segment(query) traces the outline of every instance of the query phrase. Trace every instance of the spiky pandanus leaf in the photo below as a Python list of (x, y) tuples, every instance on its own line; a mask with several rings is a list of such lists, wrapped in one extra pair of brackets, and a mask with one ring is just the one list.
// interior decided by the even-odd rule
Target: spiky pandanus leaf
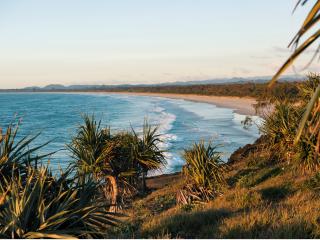
[(154, 170), (159, 170), (166, 165), (165, 151), (158, 146), (162, 143), (161, 134), (158, 133), (159, 130), (158, 127), (153, 127), (149, 124), (147, 120), (144, 121), (142, 136), (138, 136), (138, 134), (132, 128), (132, 132), (134, 135), (134, 140), (132, 143), (132, 156), (137, 165), (138, 168), (141, 169), (142, 181), (142, 191), (145, 191), (147, 187), (146, 184), (146, 177), (149, 171)]
[(267, 113), (264, 117), (263, 123), (260, 127), (261, 133), (267, 136), (269, 146), (273, 156), (278, 159), (291, 160), (290, 153), (294, 152), (294, 147), (293, 145), (299, 120), (302, 114), (300, 110), (291, 103), (284, 101), (276, 101), (274, 107), (274, 111)]
[(65, 182), (69, 177), (64, 176), (60, 177), (53, 177), (47, 168), (43, 167), (38, 169), (29, 168), (27, 177), (25, 181), (20, 178), (15, 178), (8, 182), (8, 186), (1, 185), (1, 188), (11, 189), (0, 210), (0, 234), (9, 238), (34, 238), (43, 237), (58, 238), (81, 237), (103, 237), (108, 225), (114, 225), (119, 221), (115, 219), (115, 215), (105, 211), (106, 207), (100, 199), (96, 197), (97, 186), (93, 183), (89, 183), (82, 185), (74, 178), (71, 184)]
[(17, 122), (15, 125), (11, 123), (7, 128), (5, 132), (0, 131), (0, 182), (5, 179), (11, 178), (12, 176), (17, 174), (22, 175), (26, 174), (26, 167), (31, 165), (36, 166), (38, 162), (40, 163), (42, 159), (43, 159), (53, 154), (54, 153), (50, 153), (41, 155), (37, 154), (37, 151), (47, 145), (50, 141), (44, 143), (37, 146), (30, 147), (30, 145), (40, 134), (40, 133), (33, 136), (27, 136), (23, 137), (19, 140), (17, 140), (17, 135), (19, 130), (20, 122)]
[[(320, 21), (320, 0), (317, 0), (309, 12), (304, 21), (301, 27), (288, 46), (294, 46), (295, 50), (289, 58), (281, 67), (269, 83), (269, 87), (272, 87), (279, 77), (287, 68), (291, 66), (296, 59), (308, 48), (318, 40), (320, 36), (320, 29), (316, 30), (313, 34), (308, 37), (299, 45), (301, 39), (304, 35), (312, 30)], [(295, 140), (295, 144), (298, 144), (299, 141), (303, 132), (306, 127), (307, 122), (309, 118), (312, 118), (316, 117), (312, 114), (312, 111), (315, 107), (316, 103), (320, 100), (320, 84), (315, 90), (307, 106), (299, 126)], [(310, 1), (307, 0), (299, 0), (296, 5), (295, 10), (298, 5), (303, 5)], [(318, 48), (320, 50), (320, 44)]]
[(220, 153), (216, 151), (217, 146), (214, 146), (210, 143), (206, 145), (203, 140), (199, 143), (195, 143), (190, 149), (185, 150), (183, 156), (187, 164), (183, 168), (183, 174), (186, 180), (186, 185), (178, 194), (178, 199), (187, 199), (187, 202), (194, 201), (208, 201), (221, 192), (222, 188), (225, 184), (225, 180), (224, 175), (227, 169), (227, 166), (221, 159)]
[[(316, 100), (314, 97), (314, 92), (319, 91), (320, 87), (320, 76), (316, 74), (312, 74), (308, 76), (308, 80), (302, 83), (299, 89), (303, 100), (301, 108), (305, 111), (309, 111), (310, 104), (314, 105), (313, 106), (309, 117), (303, 119), (300, 124), (297, 132), (297, 136), (295, 140), (298, 151), (297, 157), (296, 161), (304, 166), (304, 170), (318, 170), (320, 167), (320, 96)], [(306, 125), (303, 128), (302, 125)], [(309, 101), (310, 97), (312, 99)]]

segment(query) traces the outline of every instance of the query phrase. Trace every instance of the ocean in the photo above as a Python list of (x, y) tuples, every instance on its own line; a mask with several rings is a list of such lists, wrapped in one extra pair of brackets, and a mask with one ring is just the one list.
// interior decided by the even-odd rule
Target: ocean
[(140, 132), (145, 118), (152, 124), (158, 126), (164, 142), (161, 146), (166, 152), (168, 164), (161, 172), (168, 173), (179, 171), (184, 164), (184, 160), (181, 156), (182, 152), (193, 143), (200, 140), (211, 141), (219, 146), (218, 150), (221, 152), (223, 160), (227, 161), (231, 153), (240, 147), (253, 142), (259, 137), (258, 125), (262, 121), (258, 116), (253, 116), (254, 124), (248, 129), (244, 129), (241, 122), (247, 116), (238, 114), (231, 109), (217, 107), (211, 104), (195, 102), (177, 99), (171, 99), (159, 97), (137, 96), (120, 94), (72, 93), (0, 93), (0, 126), (4, 131), (10, 122), (21, 119), (21, 126), (18, 134), (18, 138), (28, 135), (32, 135), (41, 132), (41, 134), (32, 145), (36, 145), (48, 141), (52, 141), (39, 152), (44, 153), (58, 151), (50, 157), (50, 164), (54, 170), (68, 165), (72, 159), (65, 147), (71, 140), (77, 128), (82, 122), (81, 114), (94, 114), (97, 120), (101, 120), (103, 126), (110, 126), (111, 131), (131, 130), (131, 125), (136, 131)]

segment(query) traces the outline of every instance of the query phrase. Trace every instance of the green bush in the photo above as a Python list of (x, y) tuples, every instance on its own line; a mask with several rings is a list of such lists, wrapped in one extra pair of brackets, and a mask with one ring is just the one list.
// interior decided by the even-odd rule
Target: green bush
[[(74, 169), (70, 168), (65, 171), (61, 171), (58, 176), (53, 176), (48, 167), (43, 167), (39, 160), (45, 156), (38, 157), (37, 151), (41, 146), (29, 149), (28, 145), (36, 138), (30, 138), (26, 137), (16, 143), (14, 142), (18, 131), (18, 126), (13, 133), (11, 124), (7, 130), (5, 135), (1, 137), (1, 159), (0, 170), (4, 177), (0, 180), (0, 236), (3, 238), (62, 238), (81, 237), (85, 238), (104, 237), (108, 226), (114, 225), (119, 221), (115, 219), (115, 215), (108, 212), (106, 203), (102, 200), (97, 191), (99, 187), (96, 183), (90, 181), (82, 182), (74, 173)], [(8, 171), (11, 173), (6, 175)]]
[(216, 146), (214, 146), (210, 143), (206, 145), (202, 140), (199, 144), (195, 143), (190, 149), (185, 150), (183, 156), (187, 164), (184, 166), (182, 171), (186, 181), (186, 186), (180, 190), (177, 196), (178, 203), (186, 204), (190, 203), (194, 201), (208, 201), (221, 192), (222, 188), (226, 183), (224, 175), (227, 169), (226, 164), (222, 162), (221, 158), (220, 153), (216, 151)]

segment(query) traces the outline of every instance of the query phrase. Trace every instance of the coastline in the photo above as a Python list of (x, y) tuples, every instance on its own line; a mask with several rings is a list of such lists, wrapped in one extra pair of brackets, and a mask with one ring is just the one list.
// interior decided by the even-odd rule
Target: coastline
[(257, 113), (254, 106), (257, 102), (255, 98), (249, 97), (225, 96), (204, 95), (190, 94), (165, 93), (138, 92), (128, 92), (120, 91), (122, 92), (110, 91), (49, 91), (51, 92), (44, 91), (44, 92), (41, 91), (37, 92), (13, 92), (16, 93), (28, 93), (33, 94), (38, 93), (57, 94), (55, 93), (64, 94), (96, 94), (121, 95), (144, 96), (148, 96), (165, 98), (172, 99), (181, 99), (194, 102), (198, 102), (212, 104), (218, 107), (232, 109), (236, 113), (243, 115), (256, 116), (262, 116), (261, 112), (267, 111), (266, 112), (270, 111), (270, 109), (265, 109), (261, 110)]
[[(190, 101), (207, 103), (215, 105), (218, 107), (233, 109), (234, 112), (240, 114), (253, 116), (258, 115), (255, 110), (254, 106), (257, 102), (256, 99), (248, 97), (223, 96), (209, 96), (205, 95), (187, 94), (182, 94), (160, 93), (153, 93), (131, 92), (98, 92), (101, 94), (121, 94), (125, 95), (144, 96), (160, 97), (174, 99), (181, 99)], [(89, 92), (92, 93), (98, 93), (96, 92)]]

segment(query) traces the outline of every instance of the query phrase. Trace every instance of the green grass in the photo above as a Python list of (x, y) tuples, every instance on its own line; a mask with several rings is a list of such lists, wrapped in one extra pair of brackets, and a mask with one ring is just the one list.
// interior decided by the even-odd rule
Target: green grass
[(251, 171), (247, 174), (240, 177), (237, 183), (240, 187), (245, 187), (250, 188), (248, 187), (253, 187), (265, 181), (269, 178), (274, 177), (282, 173), (281, 168), (277, 167), (270, 167), (272, 168), (267, 168), (260, 170), (255, 170)]

